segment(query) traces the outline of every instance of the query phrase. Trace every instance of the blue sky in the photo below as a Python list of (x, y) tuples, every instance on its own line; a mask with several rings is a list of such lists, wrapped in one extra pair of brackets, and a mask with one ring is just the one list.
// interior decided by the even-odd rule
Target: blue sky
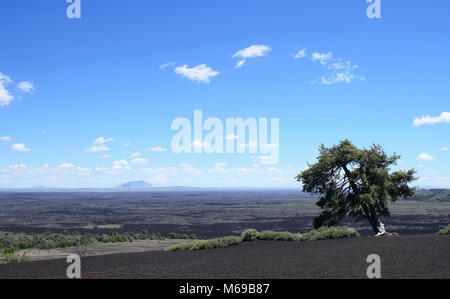
[[(146, 180), (158, 186), (177, 185), (231, 187), (245, 186), (266, 187), (300, 187), (292, 178), (316, 158), (320, 144), (332, 145), (347, 137), (359, 147), (379, 143), (389, 152), (402, 155), (399, 168), (417, 168), (420, 179), (417, 185), (431, 187), (450, 187), (450, 109), (449, 104), (450, 84), (450, 3), (445, 0), (427, 1), (381, 0), (382, 19), (369, 19), (366, 14), (368, 3), (363, 0), (341, 1), (322, 0), (310, 1), (207, 1), (81, 0), (81, 19), (69, 19), (66, 14), (67, 3), (63, 0), (40, 1), (24, 0), (0, 1), (0, 188), (43, 185), (51, 187), (108, 187), (132, 180)], [(261, 154), (174, 154), (171, 148), (171, 140), (177, 132), (171, 130), (172, 120), (181, 117), (192, 119), (196, 109), (202, 110), (204, 118), (279, 118), (279, 160), (277, 164), (261, 165)]]

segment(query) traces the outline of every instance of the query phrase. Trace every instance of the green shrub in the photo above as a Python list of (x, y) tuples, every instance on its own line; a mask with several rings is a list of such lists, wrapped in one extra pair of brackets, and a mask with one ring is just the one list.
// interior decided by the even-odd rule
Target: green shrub
[(279, 241), (296, 241), (300, 240), (300, 234), (298, 234), (287, 232), (278, 232), (267, 230), (258, 233), (257, 239), (261, 240), (265, 240), (270, 241), (268, 240)]
[(246, 229), (241, 235), (242, 241), (253, 241), (257, 239), (258, 234), (257, 230), (253, 229)]
[(442, 229), (437, 232), (437, 234), (443, 235), (448, 234), (450, 234), (450, 224), (448, 225)]
[(300, 236), (300, 240), (305, 241), (309, 241), (329, 239), (347, 238), (352, 237), (359, 237), (360, 235), (356, 230), (351, 228), (345, 227), (321, 227), (321, 228), (313, 230)]
[(15, 263), (29, 262), (29, 259), (25, 254), (21, 256), (17, 256), (17, 255), (10, 253), (6, 253), (8, 254), (4, 254), (0, 255), (3, 259), (0, 259), (0, 264)]
[(184, 243), (172, 246), (165, 249), (167, 251), (186, 251), (199, 250), (225, 247), (239, 244), (243, 240), (239, 237), (235, 236), (230, 236), (228, 237), (218, 238), (207, 240), (199, 241)]

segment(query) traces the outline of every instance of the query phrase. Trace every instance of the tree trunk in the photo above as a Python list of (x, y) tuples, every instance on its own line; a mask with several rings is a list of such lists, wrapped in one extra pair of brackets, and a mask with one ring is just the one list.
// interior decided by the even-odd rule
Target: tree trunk
[(372, 227), (373, 231), (374, 231), (376, 236), (381, 236), (387, 233), (386, 232), (384, 225), (381, 221), (376, 211), (375, 207), (371, 206), (369, 207), (363, 203), (362, 207), (365, 214), (368, 220)]
[(386, 234), (386, 231), (384, 225), (381, 221), (374, 206), (371, 206), (370, 209), (374, 224), (375, 224), (376, 230), (374, 229), (376, 236), (381, 236)]

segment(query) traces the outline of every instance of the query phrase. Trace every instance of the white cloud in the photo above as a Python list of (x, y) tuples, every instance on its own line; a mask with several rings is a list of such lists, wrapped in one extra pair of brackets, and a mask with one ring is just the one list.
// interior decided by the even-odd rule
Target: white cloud
[(235, 68), (239, 68), (243, 66), (245, 64), (246, 60), (244, 59), (239, 61), (238, 61), (235, 67)]
[(88, 168), (76, 167), (75, 170), (75, 175), (82, 176), (87, 176), (91, 175), (91, 170)]
[(115, 165), (128, 165), (128, 162), (126, 160), (122, 159), (121, 160), (115, 161), (112, 163)]
[(238, 61), (235, 67), (238, 68), (242, 67), (245, 63), (247, 59), (261, 57), (266, 56), (272, 50), (269, 46), (265, 45), (253, 45), (251, 46), (246, 48), (238, 51), (231, 57), (235, 58), (237, 57), (242, 59)]
[(245, 168), (240, 168), (236, 169), (236, 172), (239, 174), (247, 174), (251, 171), (249, 169)]
[(100, 155), (96, 157), (102, 159), (108, 159), (112, 157), (109, 155)]
[(450, 112), (442, 112), (441, 115), (440, 115), (436, 117), (427, 116), (423, 116), (420, 118), (415, 118), (413, 124), (416, 127), (424, 125), (433, 125), (437, 123), (450, 123)]
[(303, 49), (298, 52), (297, 53), (294, 57), (296, 59), (302, 58), (307, 56), (306, 51), (307, 49), (305, 48)]
[(160, 69), (163, 70), (168, 67), (172, 67), (176, 65), (176, 63), (174, 62), (170, 62), (170, 61), (164, 64), (160, 65)]
[(424, 161), (428, 161), (435, 160), (435, 157), (434, 157), (430, 155), (425, 153), (421, 153), (417, 158), (417, 160)]
[(167, 150), (166, 148), (160, 147), (153, 147), (148, 149), (150, 150), (148, 151), (157, 152), (166, 152)]
[(450, 149), (446, 147), (444, 147), (440, 149), (443, 151), (447, 151)]
[(2, 136), (4, 137), (0, 137), (0, 141), (9, 142), (11, 141), (11, 138), (7, 136)]
[(225, 168), (227, 165), (227, 163), (217, 163), (213, 166), (215, 167), (211, 170), (208, 170), (209, 173), (225, 173), (230, 171), (232, 170), (226, 170)]
[(11, 148), (16, 151), (26, 152), (30, 152), (32, 150), (28, 148), (23, 144), (13, 144)]
[(108, 151), (111, 149), (106, 146), (102, 144), (103, 145), (95, 146), (90, 147), (92, 148), (86, 149), (87, 152), (92, 152), (94, 153), (99, 152)]
[(22, 81), (17, 84), (17, 88), (21, 91), (27, 93), (33, 93), (35, 91), (35, 87), (34, 87), (33, 83), (26, 81)]
[(333, 54), (331, 52), (325, 53), (318, 53), (316, 52), (312, 54), (311, 59), (314, 62), (319, 61), (323, 65), (327, 67), (328, 73), (311, 82), (312, 83), (317, 83), (325, 85), (329, 85), (339, 83), (351, 83), (355, 79), (365, 80), (363, 76), (356, 75), (352, 72), (360, 67), (354, 64), (350, 61), (344, 61), (340, 58), (333, 58)]
[(9, 104), (14, 98), (6, 88), (6, 85), (11, 84), (14, 82), (7, 76), (1, 73), (0, 74), (0, 107), (3, 106), (8, 106)]
[(253, 58), (266, 56), (272, 49), (269, 46), (265, 45), (253, 45), (244, 49), (240, 50), (233, 55), (233, 57), (238, 57), (246, 59), (247, 58)]
[(121, 170), (122, 168), (122, 166), (118, 164), (115, 165), (110, 169), (115, 170)]
[(180, 167), (182, 172), (194, 174), (203, 174), (203, 172), (195, 167), (189, 164), (185, 163), (182, 163), (178, 166)]
[(26, 165), (22, 163), (22, 164), (13, 165), (9, 166), (10, 169), (17, 170), (22, 170), (27, 168), (27, 165)]
[(98, 138), (94, 140), (93, 144), (99, 145), (114, 141), (114, 138), (106, 138), (106, 139), (103, 137), (98, 137)]
[(311, 57), (311, 58), (315, 63), (315, 61), (319, 61), (320, 63), (324, 65), (330, 60), (333, 58), (333, 54), (331, 52), (327, 53), (320, 53), (314, 52)]
[(64, 163), (60, 165), (59, 164), (59, 168), (67, 169), (74, 168), (75, 166), (74, 164), (70, 163)]
[(148, 164), (148, 160), (144, 158), (137, 158), (133, 160), (132, 159), (132, 164), (142, 165), (147, 164)]
[(142, 154), (138, 152), (131, 154), (131, 157), (135, 157), (133, 158), (141, 156)]
[(282, 173), (280, 169), (276, 167), (271, 167), (266, 170), (269, 172), (273, 172), (281, 175)]
[(209, 67), (205, 64), (202, 64), (195, 67), (191, 68), (188, 67), (188, 65), (184, 65), (180, 67), (175, 68), (174, 72), (179, 75), (194, 81), (198, 83), (210, 83), (210, 79), (220, 74), (218, 71), (216, 71)]

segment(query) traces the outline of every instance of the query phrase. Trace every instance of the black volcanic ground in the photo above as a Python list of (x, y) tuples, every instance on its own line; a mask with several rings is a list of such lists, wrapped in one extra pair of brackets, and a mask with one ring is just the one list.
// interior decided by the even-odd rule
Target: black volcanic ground
[[(225, 248), (187, 252), (155, 252), (124, 254), (82, 258), (82, 278), (102, 279), (107, 278), (141, 278), (160, 279), (164, 278), (197, 279), (226, 278), (231, 279), (296, 278), (366, 278), (366, 270), (369, 265), (366, 261), (368, 254), (378, 254), (381, 258), (381, 278), (450, 278), (450, 236), (428, 235), (377, 238), (373, 237), (303, 242), (256, 241)], [(53, 260), (18, 264), (0, 265), (0, 278), (65, 278), (67, 264), (62, 260)]]

